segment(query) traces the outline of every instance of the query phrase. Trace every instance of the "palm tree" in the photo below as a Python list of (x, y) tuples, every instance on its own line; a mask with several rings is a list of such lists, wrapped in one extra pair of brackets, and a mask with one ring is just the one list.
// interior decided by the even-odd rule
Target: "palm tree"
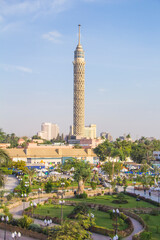
[(30, 186), (32, 183), (32, 181), (34, 177), (35, 173), (35, 169), (34, 168), (30, 169), (26, 168), (25, 170), (28, 175), (29, 181)]
[(12, 161), (8, 154), (7, 154), (5, 150), (1, 149), (0, 150), (0, 166), (2, 166), (9, 167), (12, 163)]
[(0, 187), (4, 187), (5, 181), (5, 177), (2, 171), (0, 169)]

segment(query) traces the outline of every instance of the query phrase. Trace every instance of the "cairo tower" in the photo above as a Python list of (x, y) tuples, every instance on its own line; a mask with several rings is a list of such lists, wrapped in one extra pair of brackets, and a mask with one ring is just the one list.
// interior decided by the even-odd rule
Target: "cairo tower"
[(80, 43), (80, 25), (78, 25), (79, 27), (79, 39), (78, 44), (75, 51), (74, 52), (74, 59), (73, 63), (74, 67), (74, 97), (73, 116), (73, 132), (74, 136), (84, 137), (85, 125), (85, 63), (84, 52), (81, 44)]

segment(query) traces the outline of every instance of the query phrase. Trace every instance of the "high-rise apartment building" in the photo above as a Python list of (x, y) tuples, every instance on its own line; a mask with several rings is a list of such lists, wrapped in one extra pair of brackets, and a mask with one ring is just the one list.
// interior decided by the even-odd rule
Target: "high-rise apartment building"
[(74, 69), (74, 97), (73, 116), (73, 133), (75, 136), (84, 137), (85, 117), (85, 63), (84, 52), (81, 44), (80, 43), (80, 24), (79, 26), (79, 39), (78, 44), (74, 53), (74, 59), (73, 63)]
[[(94, 124), (90, 124), (89, 126), (85, 126), (84, 129), (84, 133), (83, 138), (80, 139), (86, 138), (89, 139), (95, 139), (96, 137), (96, 125)], [(70, 135), (74, 135), (73, 132), (73, 126), (70, 126)]]
[(99, 135), (102, 137), (106, 139), (111, 142), (113, 141), (113, 138), (110, 133), (104, 132), (103, 132)]
[(96, 137), (96, 125), (94, 124), (92, 124), (88, 126), (85, 126), (85, 132), (84, 136), (89, 139), (95, 139)]
[(39, 133), (38, 131), (38, 136), (39, 136), (43, 139), (50, 140), (56, 138), (57, 138), (57, 136), (59, 133), (59, 128), (57, 124), (47, 123), (42, 123), (41, 127), (41, 131)]

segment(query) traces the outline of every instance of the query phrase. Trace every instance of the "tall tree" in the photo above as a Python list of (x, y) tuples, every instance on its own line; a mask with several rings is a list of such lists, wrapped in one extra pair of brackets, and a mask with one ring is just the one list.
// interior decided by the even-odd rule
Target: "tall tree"
[(29, 183), (31, 186), (32, 182), (32, 181), (34, 177), (35, 173), (35, 169), (34, 168), (30, 169), (26, 167), (25, 170), (25, 171), (28, 175)]
[(108, 177), (112, 180), (110, 181), (113, 181), (114, 174), (119, 174), (119, 173), (122, 168), (122, 163), (118, 162), (114, 162), (114, 163), (110, 161), (106, 162), (105, 162), (102, 167), (102, 170), (110, 176)]
[(0, 166), (10, 167), (12, 164), (12, 160), (11, 159), (5, 150), (1, 149), (0, 150)]
[(73, 166), (74, 168), (74, 173), (73, 171), (74, 176), (73, 176), (76, 182), (77, 181), (78, 183), (78, 194), (80, 194), (84, 192), (84, 186), (86, 181), (90, 180), (91, 176), (91, 168), (89, 163), (82, 160), (74, 159), (74, 158), (72, 159), (68, 159), (63, 166), (63, 169), (68, 170), (70, 170)]

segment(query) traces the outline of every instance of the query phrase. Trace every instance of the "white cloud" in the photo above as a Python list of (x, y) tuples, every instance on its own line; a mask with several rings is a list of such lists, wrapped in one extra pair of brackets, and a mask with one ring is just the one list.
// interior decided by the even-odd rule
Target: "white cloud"
[(21, 28), (21, 23), (16, 22), (12, 22), (12, 23), (5, 24), (5, 25), (1, 27), (0, 32), (4, 32), (11, 31), (19, 30), (20, 26)]
[(18, 71), (26, 73), (32, 73), (32, 69), (30, 68), (25, 67), (21, 66), (14, 65), (2, 64), (1, 67), (2, 68), (6, 71)]
[(57, 13), (65, 10), (68, 6), (68, 4), (73, 0), (7, 0), (9, 1), (4, 0), (0, 0), (0, 15), (5, 16), (10, 16), (19, 14), (20, 15), (26, 15), (32, 13), (37, 14), (42, 13), (40, 14), (46, 13), (53, 12)]
[(55, 43), (61, 43), (62, 42), (61, 39), (62, 35), (57, 31), (51, 31), (53, 32), (49, 32), (47, 33), (42, 35), (42, 38), (47, 40), (50, 41), (54, 42)]
[(108, 91), (104, 88), (101, 88), (97, 90), (101, 93), (104, 93)]

